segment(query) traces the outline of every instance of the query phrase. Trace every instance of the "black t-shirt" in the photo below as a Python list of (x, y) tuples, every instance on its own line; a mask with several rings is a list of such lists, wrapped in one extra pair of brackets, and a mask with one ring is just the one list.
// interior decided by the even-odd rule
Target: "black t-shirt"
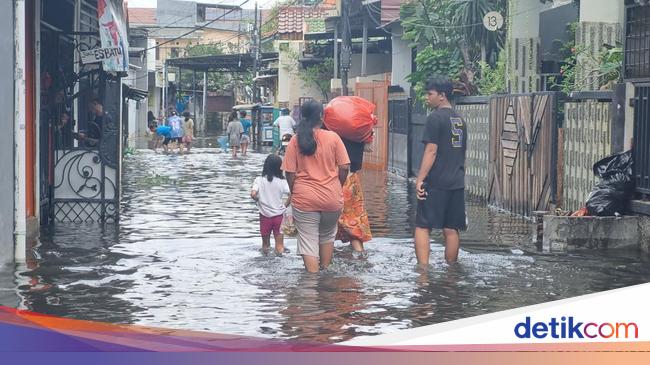
[(111, 117), (105, 113), (103, 115), (99, 115), (95, 116), (94, 120), (90, 121), (87, 126), (86, 136), (93, 140), (86, 140), (85, 143), (87, 147), (95, 147), (99, 146), (101, 140), (103, 129), (106, 124), (110, 124), (112, 121)]
[(346, 148), (350, 161), (350, 172), (356, 172), (361, 170), (363, 162), (364, 147), (364, 143), (360, 143), (347, 140), (348, 139), (341, 138)]
[(438, 145), (437, 156), (435, 161), (427, 177), (427, 185), (432, 188), (443, 190), (450, 190), (463, 189), (465, 186), (465, 170), (466, 144), (468, 135), (466, 124), (460, 115), (450, 108), (442, 108), (434, 111), (428, 117), (422, 142), (426, 144), (430, 143)]

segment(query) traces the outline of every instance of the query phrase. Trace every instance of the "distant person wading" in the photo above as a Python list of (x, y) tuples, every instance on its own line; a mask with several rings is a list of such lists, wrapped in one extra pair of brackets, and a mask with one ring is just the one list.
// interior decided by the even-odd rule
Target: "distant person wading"
[(244, 129), (241, 123), (237, 118), (237, 112), (233, 111), (229, 117), (229, 121), (226, 132), (229, 141), (229, 145), (232, 151), (232, 157), (236, 159), (239, 146), (240, 148), (242, 134), (244, 133)]

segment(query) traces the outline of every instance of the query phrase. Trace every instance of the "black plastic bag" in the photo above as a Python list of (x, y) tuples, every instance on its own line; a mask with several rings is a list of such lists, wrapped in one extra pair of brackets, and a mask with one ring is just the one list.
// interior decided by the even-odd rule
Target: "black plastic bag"
[(586, 206), (590, 215), (595, 216), (607, 216), (622, 215), (625, 211), (628, 200), (631, 198), (633, 191), (633, 170), (632, 151), (627, 151), (609, 156), (597, 162), (593, 167), (594, 174), (602, 179), (592, 190), (587, 200)]

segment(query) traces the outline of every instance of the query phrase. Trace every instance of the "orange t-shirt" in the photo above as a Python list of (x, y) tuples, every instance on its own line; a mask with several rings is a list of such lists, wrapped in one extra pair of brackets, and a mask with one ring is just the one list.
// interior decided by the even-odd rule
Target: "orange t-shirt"
[(340, 137), (334, 132), (318, 129), (313, 132), (317, 145), (315, 154), (307, 157), (300, 152), (297, 141), (298, 137), (294, 136), (288, 144), (282, 166), (283, 171), (296, 174), (291, 199), (292, 206), (301, 211), (310, 212), (334, 212), (343, 208), (342, 188), (339, 179), (339, 166), (351, 164), (345, 147)]

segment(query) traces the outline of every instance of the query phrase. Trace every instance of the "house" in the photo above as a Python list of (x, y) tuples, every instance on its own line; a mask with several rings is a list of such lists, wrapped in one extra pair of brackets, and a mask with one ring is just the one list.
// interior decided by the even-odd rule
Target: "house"
[(279, 57), (277, 69), (277, 90), (276, 97), (278, 105), (293, 108), (297, 107), (305, 99), (326, 99), (322, 91), (312, 83), (308, 83), (300, 76), (304, 66), (300, 61), (305, 51), (306, 43), (305, 36), (316, 23), (322, 23), (324, 18), (336, 11), (331, 3), (326, 2), (317, 6), (303, 5), (289, 6), (281, 9), (278, 15), (277, 24), (277, 31), (274, 35), (274, 48), (278, 51)]
[[(130, 99), (130, 92), (123, 93), (123, 80), (130, 72), (129, 45), (127, 35), (127, 20), (122, 0), (37, 0), (11, 1), (0, 4), (4, 35), (2, 43), (7, 51), (0, 54), (0, 62), (3, 66), (0, 76), (5, 85), (12, 85), (13, 92), (5, 92), (0, 99), (0, 105), (12, 115), (9, 132), (2, 135), (0, 165), (6, 173), (0, 178), (2, 206), (0, 210), (0, 262), (25, 261), (29, 246), (38, 237), (39, 227), (61, 222), (113, 222), (119, 219), (120, 190), (119, 177), (122, 165), (122, 117), (124, 113), (124, 99)], [(100, 99), (108, 116), (96, 135), (92, 130), (97, 125), (89, 112), (90, 101), (96, 97)], [(95, 139), (82, 138), (97, 135)]]
[[(249, 53), (250, 35), (255, 14), (253, 10), (243, 9), (237, 6), (211, 3), (199, 1), (157, 0), (157, 8), (129, 8), (130, 26), (134, 28), (146, 30), (149, 38), (147, 47), (151, 50), (148, 57), (154, 60), (149, 63), (149, 98), (147, 107), (157, 115), (164, 114), (163, 100), (166, 99), (168, 106), (175, 105), (173, 95), (163, 96), (165, 80), (163, 67), (168, 59), (186, 57), (189, 48), (199, 45), (216, 45), (225, 54)], [(179, 90), (180, 80), (188, 75), (182, 76), (175, 68), (167, 71), (167, 80), (174, 86), (172, 91)], [(202, 87), (196, 100), (190, 100), (190, 108), (193, 112), (196, 104), (197, 115), (202, 109)], [(202, 127), (204, 116), (198, 114), (197, 125)], [(199, 83), (203, 82), (202, 75), (199, 75)], [(193, 96), (193, 90), (186, 90)]]

